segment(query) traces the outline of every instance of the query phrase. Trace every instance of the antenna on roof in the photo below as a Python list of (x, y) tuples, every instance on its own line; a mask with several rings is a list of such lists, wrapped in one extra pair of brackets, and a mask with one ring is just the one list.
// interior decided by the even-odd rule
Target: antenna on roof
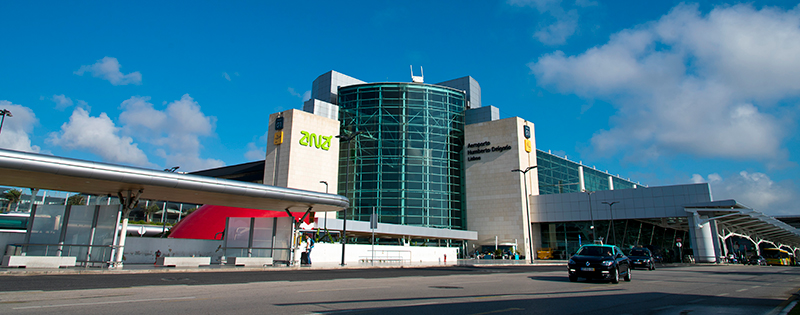
[(422, 66), (421, 68), (421, 75), (419, 76), (414, 76), (413, 69), (413, 65), (411, 65), (410, 68), (411, 68), (411, 72), (412, 82), (419, 83), (423, 83), (424, 81), (424, 74)]

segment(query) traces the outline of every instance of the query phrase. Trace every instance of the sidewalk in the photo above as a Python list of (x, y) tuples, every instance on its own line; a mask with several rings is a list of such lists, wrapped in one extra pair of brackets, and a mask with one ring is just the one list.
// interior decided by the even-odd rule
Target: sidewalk
[(297, 270), (326, 270), (349, 269), (386, 268), (417, 268), (440, 267), (473, 266), (551, 266), (566, 265), (566, 261), (558, 260), (538, 260), (531, 264), (523, 260), (480, 260), (466, 259), (448, 263), (438, 262), (355, 262), (349, 263), (343, 266), (338, 263), (315, 263), (311, 265), (289, 266), (282, 265), (258, 267), (249, 267), (213, 264), (208, 266), (194, 267), (164, 267), (151, 264), (125, 264), (120, 268), (113, 269), (97, 267), (75, 267), (54, 269), (36, 268), (0, 268), (0, 275), (36, 275), (59, 274), (120, 274), (153, 273), (194, 272), (228, 272), (251, 271), (274, 271)]

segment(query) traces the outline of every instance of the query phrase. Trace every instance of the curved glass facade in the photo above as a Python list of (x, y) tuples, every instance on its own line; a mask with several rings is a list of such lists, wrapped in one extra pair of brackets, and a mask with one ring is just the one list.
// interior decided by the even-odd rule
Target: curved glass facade
[[(455, 229), (464, 229), (463, 173), (462, 143), (464, 127), (465, 93), (448, 87), (414, 83), (374, 83), (348, 86), (339, 88), (338, 95), (343, 134), (359, 131), (363, 132), (349, 143), (341, 143), (339, 183), (348, 183), (348, 193), (352, 207), (347, 219), (368, 221), (374, 209), (381, 223)], [(345, 185), (340, 185), (339, 193), (344, 195)], [(350, 168), (348, 173), (348, 157)]]

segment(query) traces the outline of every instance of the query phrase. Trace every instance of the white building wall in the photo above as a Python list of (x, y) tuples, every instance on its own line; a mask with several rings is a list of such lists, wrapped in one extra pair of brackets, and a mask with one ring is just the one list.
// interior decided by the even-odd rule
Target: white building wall
[[(454, 247), (432, 247), (410, 246), (374, 245), (374, 256), (376, 260), (382, 259), (385, 261), (408, 262), (412, 263), (429, 262), (439, 262), (451, 264), (455, 264), (457, 259), (458, 248)], [(316, 243), (311, 252), (311, 263), (341, 263), (341, 244), (335, 243)], [(354, 263), (369, 262), (373, 255), (373, 246), (360, 244), (347, 244), (345, 252), (345, 262), (350, 264)]]
[[(519, 251), (528, 258), (526, 242), (530, 224), (526, 224), (524, 183), (522, 174), (511, 170), (522, 169), (536, 165), (535, 140), (533, 124), (517, 117), (469, 125), (465, 126), (465, 147), (464, 151), (466, 184), (467, 230), (478, 231), (478, 239), (474, 245), (494, 245), (496, 236), (499, 244), (512, 245), (516, 244)], [(536, 170), (531, 170), (526, 175), (528, 192), (538, 193), (538, 174)], [(531, 130), (531, 152), (525, 152), (523, 128), (527, 124)], [(470, 151), (488, 149), (488, 152), (470, 153)], [(471, 245), (468, 250), (473, 251)]]
[[(326, 186), (319, 181), (326, 181), (328, 185), (328, 192), (336, 194), (337, 190), (338, 161), (339, 151), (339, 140), (335, 137), (339, 132), (339, 121), (305, 112), (293, 109), (270, 115), (267, 150), (265, 165), (264, 184), (320, 192), (326, 192)], [(274, 127), (275, 121), (279, 115), (284, 116), (283, 140), (282, 144), (273, 144), (276, 131)], [(312, 134), (318, 140), (309, 140)], [(324, 145), (316, 146), (320, 139)]]
[(148, 263), (153, 264), (156, 259), (155, 255), (156, 251), (160, 251), (162, 256), (171, 257), (211, 257), (211, 262), (218, 264), (223, 254), (223, 240), (217, 240), (176, 239), (170, 238), (135, 237), (128, 237), (124, 248), (123, 259), (123, 263), (131, 263), (135, 264)]

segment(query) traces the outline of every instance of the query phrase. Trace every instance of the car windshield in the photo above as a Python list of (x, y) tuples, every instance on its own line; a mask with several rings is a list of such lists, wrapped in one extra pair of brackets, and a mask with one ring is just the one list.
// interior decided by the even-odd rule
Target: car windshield
[(579, 255), (588, 256), (612, 256), (612, 249), (608, 247), (596, 246), (583, 246), (577, 254)]
[(630, 253), (631, 256), (649, 256), (645, 250), (637, 249), (632, 249)]

